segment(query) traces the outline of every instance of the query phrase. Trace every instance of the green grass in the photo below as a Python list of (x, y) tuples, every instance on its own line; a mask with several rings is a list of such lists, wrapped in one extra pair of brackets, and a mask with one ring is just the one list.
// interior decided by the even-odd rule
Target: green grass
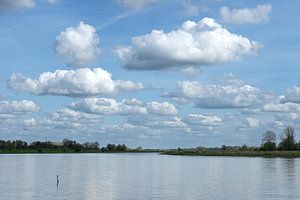
[(263, 157), (274, 158), (278, 157), (285, 158), (295, 158), (300, 157), (300, 151), (209, 151), (205, 151), (187, 150), (183, 150), (178, 152), (177, 150), (170, 150), (162, 152), (163, 155), (169, 155), (188, 156), (222, 156), (241, 157)]

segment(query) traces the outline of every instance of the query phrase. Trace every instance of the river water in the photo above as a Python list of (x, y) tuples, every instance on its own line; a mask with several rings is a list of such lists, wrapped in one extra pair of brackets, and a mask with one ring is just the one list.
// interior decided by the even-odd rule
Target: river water
[[(109, 200), (113, 199), (136, 200), (146, 200), (150, 199), (169, 200), (177, 199), (184, 200), (249, 200), (289, 200), (300, 199), (300, 159), (264, 158), (222, 157), (170, 156), (153, 153), (145, 154), (141, 153), (131, 154), (124, 153), (120, 154), (39, 154), (17, 155), (0, 155), (0, 200), (42, 200), (47, 199), (86, 200)], [(57, 187), (56, 177), (58, 173), (60, 181)]]

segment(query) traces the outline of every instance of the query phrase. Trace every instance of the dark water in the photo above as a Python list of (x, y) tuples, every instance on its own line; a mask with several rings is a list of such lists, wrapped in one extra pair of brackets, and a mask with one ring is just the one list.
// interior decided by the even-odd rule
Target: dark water
[[(141, 200), (154, 199), (167, 200), (171, 199), (190, 200), (196, 199), (211, 200), (225, 199), (230, 200), (271, 200), (300, 199), (300, 159), (237, 158), (233, 157), (193, 157), (163, 156), (155, 154), (42, 154), (40, 155), (0, 155), (0, 199), (11, 200), (23, 200), (64, 199), (68, 200), (87, 199), (104, 200), (116, 199)], [(59, 174), (60, 180), (59, 186), (56, 185), (56, 174)]]

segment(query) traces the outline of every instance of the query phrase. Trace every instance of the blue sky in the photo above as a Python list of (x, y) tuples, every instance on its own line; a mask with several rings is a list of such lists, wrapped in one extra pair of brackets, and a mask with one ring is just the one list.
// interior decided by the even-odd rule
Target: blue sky
[(285, 126), (292, 125), (299, 131), (300, 113), (299, 56), (300, 30), (296, 23), (300, 20), (298, 12), (300, 4), (293, 1), (277, 1), (213, 0), (209, 1), (193, 0), (89, 0), (84, 2), (77, 0), (2, 0), (0, 4), (0, 51), (1, 55), (0, 120), (0, 139), (21, 139), (29, 141), (47, 139), (57, 141), (68, 138), (83, 142), (97, 140), (102, 144), (111, 143), (125, 143), (132, 147), (176, 147), (231, 145), (259, 145), (262, 133), (267, 130), (274, 130), (278, 135)]

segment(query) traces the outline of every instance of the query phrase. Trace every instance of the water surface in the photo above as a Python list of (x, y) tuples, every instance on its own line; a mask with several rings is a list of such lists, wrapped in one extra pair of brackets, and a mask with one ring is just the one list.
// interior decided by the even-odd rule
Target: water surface
[[(264, 158), (220, 157), (199, 157), (159, 155), (151, 152), (150, 154), (46, 154), (24, 155), (0, 155), (0, 200), (26, 200), (57, 199), (75, 200), (79, 199), (106, 200), (115, 199), (136, 200), (158, 199), (170, 200), (177, 199), (192, 200), (196, 199), (211, 200), (225, 199), (232, 200), (257, 200), (261, 199), (268, 200), (289, 200), (300, 199), (300, 159)], [(60, 181), (59, 187), (56, 184), (56, 177), (59, 173)]]

